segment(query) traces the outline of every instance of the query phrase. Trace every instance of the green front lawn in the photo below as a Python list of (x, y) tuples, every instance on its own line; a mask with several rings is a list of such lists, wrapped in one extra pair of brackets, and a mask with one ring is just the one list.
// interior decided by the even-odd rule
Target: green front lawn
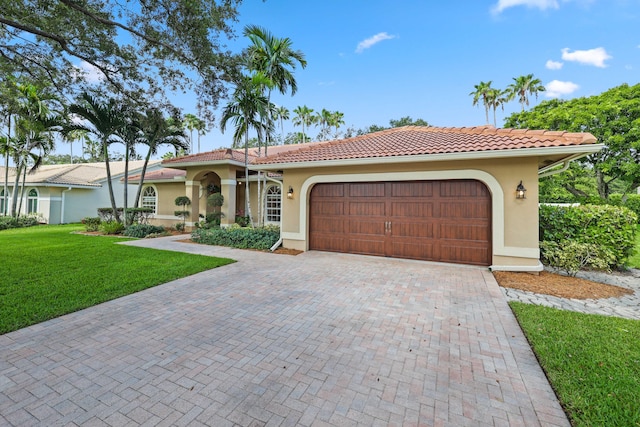
[(2, 262), (0, 285), (0, 334), (5, 333), (104, 302), (176, 279), (231, 263), (232, 260), (136, 247), (117, 245), (121, 238), (102, 236), (90, 236), (70, 233), (84, 228), (78, 225), (44, 226), (0, 231), (0, 258)]
[(565, 311), (534, 305), (512, 302), (511, 306), (518, 320), (570, 419), (573, 426), (640, 426), (640, 321)]

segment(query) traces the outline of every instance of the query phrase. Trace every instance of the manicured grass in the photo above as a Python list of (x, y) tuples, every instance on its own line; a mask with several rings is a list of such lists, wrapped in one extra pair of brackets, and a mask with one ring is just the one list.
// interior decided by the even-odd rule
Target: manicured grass
[(640, 321), (595, 315), (590, 315), (513, 302), (511, 306), (518, 320), (570, 419), (574, 426), (640, 426)]
[(636, 243), (635, 247), (636, 251), (635, 255), (629, 258), (628, 263), (629, 267), (636, 268), (640, 269), (640, 225), (638, 225), (638, 231), (636, 235)]
[(2, 262), (0, 284), (0, 333), (4, 333), (53, 318), (173, 280), (233, 262), (233, 260), (127, 246), (114, 244), (124, 239), (116, 237), (79, 235), (70, 232), (84, 229), (78, 225), (44, 226), (0, 231), (0, 258)]

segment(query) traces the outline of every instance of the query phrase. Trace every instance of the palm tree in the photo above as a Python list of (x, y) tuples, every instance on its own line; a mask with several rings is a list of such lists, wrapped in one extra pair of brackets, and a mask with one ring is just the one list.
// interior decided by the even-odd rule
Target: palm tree
[(190, 142), (189, 154), (193, 153), (193, 130), (197, 129), (198, 127), (199, 118), (193, 114), (189, 113), (184, 116), (183, 124), (185, 128), (190, 131), (189, 144)]
[[(247, 56), (247, 63), (249, 70), (261, 72), (271, 82), (271, 86), (267, 86), (267, 104), (271, 102), (271, 92), (274, 87), (283, 95), (291, 88), (291, 96), (297, 92), (297, 84), (292, 72), (298, 64), (304, 69), (307, 64), (304, 55), (301, 51), (292, 49), (292, 41), (288, 38), (275, 38), (267, 29), (254, 25), (245, 26), (244, 34), (251, 42)], [(269, 129), (272, 116), (268, 111), (266, 118), (267, 122), (265, 127)], [(268, 132), (265, 147), (265, 157), (267, 154), (267, 148), (269, 144), (269, 134)]]
[(303, 144), (306, 142), (305, 126), (307, 127), (314, 123), (314, 116), (312, 115), (314, 110), (309, 108), (305, 105), (303, 106), (299, 106), (292, 111), (297, 115), (293, 119), (294, 125), (301, 125), (302, 129)]
[(288, 120), (290, 118), (289, 114), (291, 113), (289, 111), (285, 106), (275, 107), (275, 112), (274, 117), (280, 121), (281, 135), (284, 136), (284, 132), (283, 123), (284, 120)]
[(339, 137), (338, 130), (340, 126), (345, 124), (344, 117), (344, 113), (343, 113), (339, 111), (335, 111), (331, 113), (330, 126), (331, 127), (335, 127), (335, 130), (334, 139), (337, 139)]
[(321, 134), (322, 138), (318, 138), (323, 140), (327, 139), (328, 135), (329, 128), (332, 123), (332, 113), (328, 110), (323, 108), (320, 112), (316, 113), (315, 118), (316, 123), (320, 124), (321, 130)]
[(20, 182), (20, 178), (22, 174), (22, 193), (20, 199), (20, 207), (24, 196), (27, 168), (31, 164), (29, 173), (33, 173), (42, 163), (43, 158), (54, 148), (53, 132), (60, 130), (62, 119), (53, 109), (53, 103), (58, 101), (56, 97), (46, 91), (46, 88), (40, 88), (30, 83), (17, 84), (18, 102), (15, 111), (15, 139), (16, 145), (13, 150), (14, 162), (16, 166), (16, 176), (12, 196), (12, 205), (11, 212), (12, 216), (18, 216), (20, 209), (17, 205), (18, 199), (18, 189)]
[(144, 178), (148, 164), (152, 155), (157, 154), (159, 147), (163, 145), (169, 145), (173, 147), (176, 152), (185, 151), (189, 148), (188, 138), (186, 134), (179, 118), (165, 118), (162, 112), (158, 109), (148, 109), (146, 114), (140, 117), (140, 121), (141, 135), (138, 141), (148, 146), (148, 150), (142, 168), (136, 196), (134, 204), (134, 208), (138, 207), (142, 190), (144, 183)]
[(492, 81), (484, 82), (481, 81), (478, 85), (474, 85), (475, 91), (470, 93), (469, 95), (473, 96), (473, 106), (477, 105), (479, 100), (482, 99), (482, 102), (485, 108), (486, 123), (489, 124), (489, 108), (488, 95), (492, 89), (491, 86)]
[(195, 130), (197, 131), (198, 141), (198, 152), (201, 152), (200, 139), (200, 137), (206, 133), (206, 123), (202, 120), (198, 118), (196, 124)]
[(244, 138), (245, 160), (245, 210), (251, 219), (251, 214), (249, 190), (248, 150), (249, 133), (252, 128), (258, 133), (259, 140), (264, 130), (263, 119), (269, 108), (269, 104), (268, 99), (264, 96), (262, 88), (264, 87), (266, 77), (259, 72), (250, 77), (241, 75), (237, 82), (232, 98), (223, 110), (221, 121), (221, 131), (224, 133), (228, 122), (231, 121), (235, 128), (233, 136), (234, 144), (239, 144)]
[(523, 113), (525, 109), (525, 105), (529, 106), (529, 95), (535, 95), (537, 100), (538, 92), (543, 92), (547, 89), (542, 84), (541, 79), (534, 78), (534, 74), (527, 74), (529, 75), (513, 78), (514, 83), (510, 84), (507, 89), (509, 92), (509, 100), (513, 99), (517, 96), (522, 108)]
[(70, 112), (83, 118), (89, 124), (82, 124), (70, 125), (64, 133), (75, 130), (84, 130), (96, 136), (99, 140), (101, 149), (103, 153), (107, 175), (107, 180), (110, 199), (111, 204), (116, 221), (120, 222), (120, 218), (118, 213), (114, 195), (110, 168), (108, 146), (114, 142), (119, 141), (118, 134), (127, 124), (127, 119), (121, 107), (113, 98), (106, 102), (102, 102), (87, 93), (82, 93), (80, 102), (72, 105), (69, 108)]
[(504, 111), (504, 103), (508, 102), (509, 96), (509, 90), (501, 90), (496, 88), (492, 88), (487, 92), (486, 96), (489, 107), (493, 109), (493, 115), (494, 127), (497, 127), (496, 114), (496, 108), (501, 107)]
[(124, 143), (125, 147), (124, 185), (123, 192), (124, 202), (123, 200), (124, 225), (126, 226), (130, 225), (130, 220), (132, 220), (134, 216), (128, 214), (128, 188), (129, 162), (131, 157), (135, 156), (135, 145), (138, 143), (141, 136), (141, 129), (138, 116), (133, 110), (129, 109), (123, 112), (127, 120), (126, 125), (117, 131), (116, 133)]

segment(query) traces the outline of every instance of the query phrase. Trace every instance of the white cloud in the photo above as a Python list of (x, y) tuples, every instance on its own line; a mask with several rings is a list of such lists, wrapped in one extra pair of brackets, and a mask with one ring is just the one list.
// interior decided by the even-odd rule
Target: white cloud
[(554, 70), (558, 70), (562, 68), (563, 64), (562, 62), (552, 61), (554, 60), (548, 60), (545, 65), (547, 69)]
[(572, 82), (566, 82), (554, 80), (545, 85), (546, 90), (545, 92), (545, 96), (551, 98), (556, 98), (560, 97), (564, 95), (568, 95), (576, 91), (579, 87), (578, 85)]
[(492, 8), (492, 12), (496, 14), (500, 13), (506, 9), (513, 7), (520, 6), (525, 6), (531, 8), (537, 8), (541, 10), (545, 10), (550, 8), (554, 9), (558, 9), (559, 5), (557, 0), (498, 0), (498, 3)]
[(587, 65), (591, 65), (602, 68), (606, 67), (605, 61), (612, 58), (603, 47), (599, 47), (594, 49), (584, 50), (576, 50), (572, 52), (569, 52), (569, 48), (562, 49), (562, 59), (566, 61), (573, 61)]
[(382, 41), (396, 38), (396, 36), (390, 35), (386, 32), (382, 32), (375, 35), (360, 42), (357, 47), (355, 53), (361, 53), (365, 50)]
[(82, 75), (87, 82), (92, 83), (97, 83), (104, 80), (104, 75), (98, 68), (87, 62), (83, 60), (80, 65), (75, 67), (78, 73)]

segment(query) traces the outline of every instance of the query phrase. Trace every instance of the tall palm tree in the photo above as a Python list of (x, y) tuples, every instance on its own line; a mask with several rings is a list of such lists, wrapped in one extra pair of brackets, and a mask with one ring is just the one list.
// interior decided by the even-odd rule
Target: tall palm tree
[(200, 143), (202, 134), (203, 136), (206, 132), (206, 125), (205, 121), (198, 118), (196, 124), (195, 130), (197, 131), (198, 141), (198, 152), (201, 152), (201, 146)]
[(264, 130), (263, 117), (266, 115), (269, 108), (269, 100), (265, 97), (262, 89), (267, 79), (262, 73), (257, 73), (250, 77), (246, 76), (240, 76), (236, 84), (234, 92), (230, 101), (223, 110), (221, 121), (221, 130), (224, 134), (228, 122), (231, 122), (235, 128), (233, 136), (234, 144), (239, 144), (244, 138), (245, 160), (245, 206), (247, 214), (251, 219), (251, 208), (250, 204), (248, 158), (249, 138), (249, 133), (251, 129), (256, 130), (259, 140)]
[(510, 84), (507, 89), (509, 92), (509, 100), (514, 99), (517, 95), (518, 101), (522, 105), (522, 110), (524, 113), (525, 107), (529, 105), (529, 95), (535, 95), (537, 100), (538, 93), (543, 92), (546, 90), (540, 79), (534, 78), (534, 74), (527, 74), (529, 75), (513, 78), (514, 83)]
[(488, 105), (493, 111), (493, 117), (494, 127), (497, 127), (496, 115), (496, 111), (499, 106), (504, 110), (504, 105), (509, 99), (509, 90), (501, 90), (496, 88), (492, 88), (487, 92), (486, 96)]
[(20, 182), (20, 178), (22, 174), (22, 194), (20, 198), (20, 204), (24, 195), (27, 169), (31, 165), (29, 173), (33, 173), (41, 165), (44, 158), (54, 148), (53, 132), (60, 130), (62, 122), (59, 114), (53, 108), (58, 101), (56, 97), (46, 91), (46, 88), (42, 88), (30, 83), (21, 83), (17, 85), (18, 91), (18, 101), (15, 111), (15, 137), (16, 146), (13, 152), (16, 169), (16, 177), (13, 189), (11, 215), (18, 216), (20, 210), (17, 206), (18, 198), (18, 189)]
[(198, 127), (199, 118), (193, 114), (189, 113), (184, 116), (183, 122), (185, 129), (190, 130), (190, 135), (189, 139), (190, 147), (188, 151), (189, 155), (193, 153), (193, 130), (197, 129)]
[(141, 128), (138, 114), (131, 109), (122, 110), (126, 118), (126, 125), (115, 132), (125, 144), (125, 161), (124, 174), (123, 203), (124, 225), (126, 226), (130, 225), (130, 221), (134, 217), (127, 214), (128, 208), (128, 194), (129, 162), (131, 157), (135, 156), (135, 145), (138, 143), (141, 136)]
[(293, 119), (293, 125), (301, 125), (302, 129), (302, 142), (305, 143), (306, 141), (305, 127), (309, 127), (314, 122), (314, 118), (313, 114), (314, 110), (305, 106), (299, 106), (292, 111), (297, 115)]
[(81, 124), (69, 125), (65, 132), (81, 129), (86, 131), (96, 136), (99, 140), (101, 149), (103, 153), (106, 168), (108, 188), (111, 204), (116, 221), (120, 222), (120, 218), (117, 210), (111, 178), (111, 173), (108, 148), (111, 143), (120, 141), (118, 134), (127, 124), (127, 118), (123, 111), (123, 108), (113, 99), (103, 102), (85, 92), (81, 96), (80, 102), (72, 105), (69, 108), (70, 112), (83, 118), (88, 124)]
[(473, 96), (473, 106), (477, 105), (481, 99), (485, 109), (486, 124), (490, 124), (489, 119), (489, 108), (490, 108), (488, 96), (493, 88), (491, 88), (492, 81), (484, 82), (481, 81), (478, 85), (474, 85), (475, 90), (468, 95)]
[(335, 111), (331, 113), (330, 127), (335, 127), (335, 130), (334, 139), (337, 139), (339, 137), (338, 130), (340, 126), (345, 124), (344, 117), (344, 113), (343, 113), (339, 111)]
[[(248, 49), (247, 56), (247, 63), (249, 70), (260, 72), (271, 82), (271, 86), (267, 86), (267, 104), (271, 103), (271, 89), (277, 89), (281, 94), (285, 94), (290, 89), (293, 96), (297, 90), (297, 84), (293, 72), (298, 65), (305, 69), (307, 63), (304, 55), (301, 51), (292, 49), (292, 41), (288, 38), (277, 38), (264, 28), (256, 25), (245, 26), (244, 34), (251, 41), (251, 45)], [(272, 117), (268, 111), (266, 118), (268, 122), (264, 127), (269, 128)], [(265, 142), (265, 157), (269, 144), (269, 133)]]
[(323, 140), (328, 138), (329, 134), (329, 128), (332, 123), (332, 113), (328, 110), (323, 108), (321, 111), (316, 113), (315, 118), (316, 123), (320, 125), (321, 131), (321, 135)]
[(169, 145), (173, 147), (176, 152), (188, 150), (189, 146), (184, 128), (179, 118), (165, 118), (161, 110), (157, 109), (149, 109), (144, 116), (140, 116), (140, 122), (141, 134), (139, 142), (148, 146), (148, 150), (145, 159), (141, 173), (134, 205), (134, 209), (138, 207), (141, 194), (144, 183), (144, 178), (149, 161), (151, 156), (157, 154), (158, 148), (163, 145)]
[(281, 135), (284, 136), (284, 131), (283, 124), (284, 120), (289, 120), (290, 116), (290, 112), (287, 108), (283, 106), (278, 106), (280, 107), (276, 107), (274, 117), (278, 120), (280, 121)]

